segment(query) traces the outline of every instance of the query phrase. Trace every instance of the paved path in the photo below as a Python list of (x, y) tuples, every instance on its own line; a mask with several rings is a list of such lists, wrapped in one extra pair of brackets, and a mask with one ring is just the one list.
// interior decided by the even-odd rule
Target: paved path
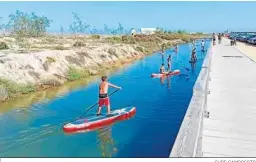
[[(210, 114), (210, 118), (204, 118), (203, 131), (203, 139), (202, 148), (204, 157), (255, 157), (256, 153), (256, 63), (254, 62), (245, 55), (239, 52), (236, 48), (229, 46), (229, 41), (225, 38), (222, 45), (218, 45), (213, 48), (212, 65), (210, 76), (211, 80), (209, 84), (210, 93), (208, 96), (208, 102), (207, 107)], [(223, 57), (225, 56), (236, 56), (234, 57)]]
[(252, 60), (255, 62), (256, 62), (256, 46), (254, 45), (246, 44), (248, 43), (237, 42), (237, 46), (234, 46), (235, 48), (243, 53), (247, 56)]

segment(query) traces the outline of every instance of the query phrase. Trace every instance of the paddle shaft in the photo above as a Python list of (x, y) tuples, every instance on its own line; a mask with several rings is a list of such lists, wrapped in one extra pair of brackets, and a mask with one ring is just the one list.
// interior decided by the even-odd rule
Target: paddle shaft
[[(79, 118), (83, 117), (87, 112), (97, 105), (98, 105), (98, 102), (96, 103), (87, 109)], [(114, 91), (107, 96), (110, 96), (112, 95), (121, 89), (118, 89)]]

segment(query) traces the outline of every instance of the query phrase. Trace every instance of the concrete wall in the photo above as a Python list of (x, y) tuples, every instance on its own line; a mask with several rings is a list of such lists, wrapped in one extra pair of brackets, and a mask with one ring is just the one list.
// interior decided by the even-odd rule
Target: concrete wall
[(204, 116), (207, 116), (207, 111), (206, 107), (208, 90), (208, 83), (210, 79), (209, 76), (211, 62), (212, 48), (213, 47), (210, 47), (206, 55), (199, 75), (195, 84), (193, 88), (193, 95), (190, 102), (189, 106), (185, 115), (181, 126), (170, 154), (170, 157), (201, 157), (202, 155), (202, 130), (203, 120)]

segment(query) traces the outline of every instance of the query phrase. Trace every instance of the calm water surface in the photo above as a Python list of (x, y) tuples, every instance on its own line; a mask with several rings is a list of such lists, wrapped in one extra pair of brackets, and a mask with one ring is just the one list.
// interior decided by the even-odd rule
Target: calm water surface
[[(62, 130), (62, 123), (70, 120), (82, 114), (84, 110), (97, 101), (97, 96), (99, 79), (94, 77), (94, 81), (79, 87), (73, 86), (72, 89), (64, 89), (65, 93), (58, 95), (44, 95), (44, 91), (39, 93), (40, 100), (32, 100), (37, 97), (32, 94), (17, 100), (12, 100), (8, 103), (0, 105), (0, 157), (168, 157), (191, 98), (193, 86), (200, 71), (201, 66), (205, 53), (197, 52), (197, 56), (199, 60), (192, 69), (188, 62), (191, 51), (191, 45), (185, 44), (179, 46), (179, 52), (175, 53), (170, 50), (166, 50), (165, 60), (170, 53), (173, 57), (173, 62), (172, 69), (180, 69), (182, 73), (188, 75), (189, 79), (183, 76), (174, 76), (162, 80), (158, 78), (150, 78), (150, 74), (158, 72), (162, 59), (160, 54), (155, 54), (147, 57), (119, 70), (111, 75), (109, 79), (112, 83), (122, 87), (122, 90), (111, 96), (112, 109), (117, 109), (128, 106), (136, 106), (137, 112), (135, 116), (131, 119), (123, 121), (96, 131), (84, 133), (70, 134), (65, 134)], [(25, 103), (21, 107), (18, 103), (20, 99)], [(96, 108), (91, 110), (88, 115), (95, 113)], [(182, 64), (190, 69), (190, 71), (186, 71)], [(197, 49), (200, 49), (200, 42), (197, 42)], [(206, 42), (207, 48), (210, 42)]]

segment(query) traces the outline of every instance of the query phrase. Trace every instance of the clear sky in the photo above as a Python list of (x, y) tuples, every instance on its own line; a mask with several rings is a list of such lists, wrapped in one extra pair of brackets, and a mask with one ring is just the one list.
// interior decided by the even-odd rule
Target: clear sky
[(67, 31), (69, 24), (73, 23), (72, 12), (76, 12), (85, 19), (88, 23), (97, 28), (103, 28), (103, 25), (106, 24), (111, 27), (116, 27), (119, 21), (126, 29), (134, 28), (153, 27), (163, 27), (172, 30), (182, 29), (193, 32), (200, 31), (206, 32), (230, 30), (242, 31), (243, 30), (256, 30), (255, 12), (256, 8), (256, 2), (156, 2), (120, 2), (69, 2), (0, 2), (0, 17), (4, 17), (2, 21), (7, 22), (9, 14), (15, 12), (16, 9), (25, 12), (34, 12), (38, 15), (43, 15), (54, 21), (48, 31), (59, 31), (61, 24)]

